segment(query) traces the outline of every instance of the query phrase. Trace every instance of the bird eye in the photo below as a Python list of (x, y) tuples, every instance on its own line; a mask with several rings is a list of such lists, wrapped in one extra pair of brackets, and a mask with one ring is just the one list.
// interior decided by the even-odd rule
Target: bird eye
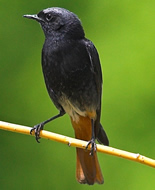
[(46, 20), (49, 21), (52, 19), (52, 15), (49, 13), (47, 14), (46, 15)]

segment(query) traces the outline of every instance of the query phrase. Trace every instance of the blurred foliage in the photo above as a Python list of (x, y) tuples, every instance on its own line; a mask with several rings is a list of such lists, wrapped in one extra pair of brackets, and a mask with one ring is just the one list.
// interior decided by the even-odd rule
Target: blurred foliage
[[(45, 8), (55, 6), (67, 8), (78, 15), (82, 22), (87, 38), (91, 39), (97, 48), (100, 55), (104, 76), (104, 82), (102, 108), (102, 116), (101, 121), (105, 128), (109, 137), (111, 146), (145, 155), (155, 159), (155, 82), (154, 78), (155, 72), (155, 27), (154, 23), (155, 17), (155, 1), (151, 0), (109, 1), (102, 0), (94, 1), (82, 0), (76, 1), (66, 0), (40, 1), (21, 1), (17, 0), (11, 1), (0, 0), (0, 15), (1, 24), (0, 33), (0, 120), (25, 125), (32, 126), (58, 113), (48, 96), (44, 83), (42, 74), (40, 61), (41, 57), (41, 50), (44, 40), (44, 36), (39, 26), (36, 22), (24, 19), (21, 15), (28, 14), (34, 14)], [(58, 189), (104, 189), (109, 190), (118, 189), (135, 190), (139, 189), (144, 190), (154, 190), (155, 186), (155, 172), (153, 168), (126, 160), (102, 154), (98, 154), (101, 166), (105, 180), (105, 184), (101, 186), (97, 185), (93, 186), (81, 185), (76, 182), (75, 175), (75, 149), (58, 143), (41, 139), (41, 143), (37, 144), (34, 138), (24, 135), (9, 132), (0, 130), (0, 190), (16, 190), (21, 189), (25, 190)], [(74, 136), (68, 115), (54, 121), (46, 126), (46, 130), (50, 130), (62, 134), (70, 136)]]

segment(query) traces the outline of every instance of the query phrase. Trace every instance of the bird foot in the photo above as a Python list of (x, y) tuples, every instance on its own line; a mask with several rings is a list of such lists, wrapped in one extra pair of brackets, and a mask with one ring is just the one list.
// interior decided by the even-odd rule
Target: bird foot
[(44, 124), (42, 123), (35, 125), (30, 131), (31, 136), (33, 131), (34, 131), (36, 141), (39, 143), (40, 143), (39, 138), (40, 140), (40, 131), (43, 130)]
[(93, 156), (94, 152), (96, 152), (97, 146), (94, 139), (90, 139), (92, 140), (88, 141), (88, 144), (86, 145), (86, 149), (88, 149), (88, 147), (91, 143), (91, 145), (90, 155)]

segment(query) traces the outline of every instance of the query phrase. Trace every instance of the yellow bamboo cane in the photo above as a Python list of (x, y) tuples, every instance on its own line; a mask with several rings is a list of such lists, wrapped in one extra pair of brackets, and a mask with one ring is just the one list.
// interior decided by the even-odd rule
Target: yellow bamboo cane
[[(126, 159), (127, 159), (144, 164), (155, 168), (155, 160), (152, 159), (139, 154), (140, 153), (133, 153), (118, 149), (111, 147), (106, 146), (97, 144), (97, 151), (100, 152), (107, 154), (108, 154)], [(81, 140), (69, 137), (54, 133), (43, 130), (40, 133), (40, 137), (63, 143), (68, 145), (71, 146), (80, 148), (85, 149), (88, 142)], [(32, 128), (25, 126), (14, 124), (9, 123), (1, 121), (0, 122), (0, 129), (1, 129), (14, 132), (30, 135), (30, 131)], [(34, 133), (33, 134), (34, 136)]]

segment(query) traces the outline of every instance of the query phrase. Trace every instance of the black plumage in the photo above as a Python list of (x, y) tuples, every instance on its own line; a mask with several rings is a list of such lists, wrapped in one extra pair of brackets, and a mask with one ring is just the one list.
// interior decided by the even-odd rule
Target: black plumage
[(45, 40), (42, 51), (42, 67), (45, 81), (48, 92), (50, 97), (57, 108), (61, 112), (56, 116), (50, 119), (35, 126), (32, 130), (35, 130), (36, 139), (38, 142), (40, 131), (46, 123), (56, 118), (61, 116), (67, 112), (70, 116), (72, 121), (78, 123), (80, 117), (89, 117), (92, 121), (92, 138), (88, 144), (92, 144), (93, 149), (91, 153), (92, 155), (95, 147), (95, 137), (101, 143), (109, 146), (109, 142), (105, 132), (100, 123), (101, 107), (102, 81), (102, 75), (100, 63), (98, 53), (95, 47), (91, 41), (85, 38), (85, 34), (80, 21), (77, 16), (73, 13), (65, 9), (61, 8), (49, 8), (40, 12), (36, 15), (25, 15), (25, 17), (37, 20), (40, 23), (45, 35)]

